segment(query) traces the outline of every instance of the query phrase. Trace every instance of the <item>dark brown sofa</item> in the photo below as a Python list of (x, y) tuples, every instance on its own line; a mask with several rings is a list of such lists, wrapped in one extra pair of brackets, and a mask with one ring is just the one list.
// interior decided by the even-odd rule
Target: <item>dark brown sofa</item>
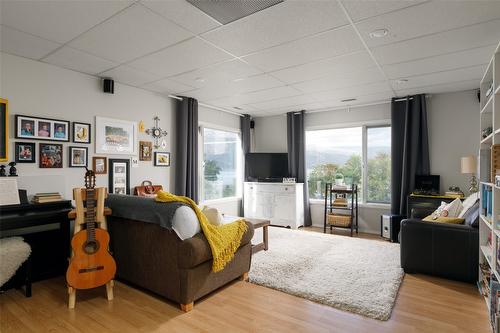
[(117, 278), (158, 294), (181, 305), (181, 309), (185, 311), (191, 310), (195, 301), (226, 284), (238, 278), (245, 279), (250, 268), (251, 258), (251, 242), (254, 232), (253, 225), (247, 222), (248, 230), (242, 238), (240, 247), (232, 260), (223, 271), (215, 273), (211, 271), (212, 263), (211, 249), (204, 235), (200, 233), (191, 238), (182, 241), (173, 230), (168, 230), (156, 224), (148, 223), (110, 216), (108, 220), (108, 227), (111, 238), (111, 249), (117, 264)]

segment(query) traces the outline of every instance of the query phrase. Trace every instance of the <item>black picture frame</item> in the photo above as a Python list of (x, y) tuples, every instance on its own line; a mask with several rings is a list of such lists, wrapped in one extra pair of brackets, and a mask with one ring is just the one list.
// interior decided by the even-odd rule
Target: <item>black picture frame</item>
[(48, 143), (39, 143), (39, 168), (45, 168), (49, 169), (58, 168), (63, 168), (63, 156), (64, 158), (63, 146), (62, 144)]
[[(92, 134), (91, 125), (90, 123), (76, 122), (72, 122), (72, 141), (73, 143), (84, 144), (90, 144), (91, 142), (91, 136)], [(83, 126), (88, 128), (88, 132), (87, 136), (88, 140), (84, 141), (78, 141), (77, 138), (78, 136), (76, 132), (77, 128), (77, 126)]]
[[(108, 192), (115, 194), (123, 194), (130, 195), (130, 159), (108, 159)], [(121, 170), (122, 166), (125, 169)]]
[(9, 139), (8, 112), (8, 100), (6, 99), (0, 98), (0, 162), (8, 162)]
[[(38, 140), (44, 141), (63, 142), (69, 142), (70, 138), (71, 122), (64, 120), (49, 118), (28, 116), (27, 115), (15, 115), (15, 138), (19, 139)], [(46, 124), (50, 124), (50, 129), (47, 129), (49, 135), (40, 135), (40, 123)], [(63, 125), (65, 129), (65, 138), (56, 137), (56, 127), (62, 127), (58, 125)], [(23, 130), (22, 126), (23, 120), (27, 125), (29, 124), (31, 128), (30, 130), (26, 129), (25, 132), (30, 134), (23, 134)]]
[[(32, 142), (15, 142), (15, 162), (18, 163), (36, 163), (36, 143)], [(26, 149), (24, 148), (28, 146), (30, 148), (31, 156), (30, 160), (25, 157), (22, 156), (26, 154), (26, 153), (21, 154), (21, 149)]]
[[(161, 167), (170, 167), (171, 161), (171, 157), (170, 152), (154, 152), (154, 166)], [(160, 163), (158, 160), (158, 155), (166, 155), (168, 159), (168, 162), (164, 163)]]
[[(68, 166), (74, 168), (87, 168), (88, 166), (88, 147), (73, 146), (69, 146), (69, 162)], [(74, 153), (78, 150), (84, 151), (84, 157), (85, 163), (79, 163), (81, 164), (75, 163)]]

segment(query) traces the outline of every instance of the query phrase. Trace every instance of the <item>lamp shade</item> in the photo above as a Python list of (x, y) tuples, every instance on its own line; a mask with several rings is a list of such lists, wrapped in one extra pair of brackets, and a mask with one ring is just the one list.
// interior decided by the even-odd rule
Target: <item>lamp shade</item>
[(462, 157), (461, 160), (461, 173), (464, 174), (475, 174), (477, 171), (476, 157), (474, 156), (468, 156), (466, 157)]

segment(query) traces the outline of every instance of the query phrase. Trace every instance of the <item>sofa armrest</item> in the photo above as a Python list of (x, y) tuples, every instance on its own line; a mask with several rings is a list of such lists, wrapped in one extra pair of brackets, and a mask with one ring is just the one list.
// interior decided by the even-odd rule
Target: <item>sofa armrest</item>
[[(178, 256), (179, 267), (184, 268), (189, 268), (194, 267), (213, 258), (210, 246), (202, 231), (191, 238), (182, 241), (179, 247), (179, 251)], [(252, 223), (245, 222), (247, 225), (247, 231), (243, 235), (240, 243), (240, 247), (250, 243), (254, 233), (254, 229)]]
[(420, 207), (416, 208), (412, 208), (411, 212), (410, 213), (411, 219), (422, 219), (432, 214), (435, 210), (434, 208), (426, 207)]
[(426, 222), (416, 219), (406, 219), (401, 222), (400, 242), (401, 244), (401, 267), (408, 273), (420, 273), (434, 275), (457, 280), (472, 282), (477, 279), (479, 238), (478, 230), (468, 225), (461, 225), (430, 222)]

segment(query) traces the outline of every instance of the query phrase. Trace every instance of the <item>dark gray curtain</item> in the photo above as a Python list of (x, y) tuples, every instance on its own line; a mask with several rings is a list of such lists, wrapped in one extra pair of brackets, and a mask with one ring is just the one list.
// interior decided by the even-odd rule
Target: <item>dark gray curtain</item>
[(308, 226), (312, 225), (310, 214), (309, 198), (308, 193), (308, 185), (306, 179), (305, 148), (305, 128), (304, 124), (305, 116), (305, 111), (298, 112), (291, 112), (287, 113), (287, 135), (288, 157), (288, 165), (290, 176), (296, 178), (297, 182), (303, 183), (304, 195), (304, 226)]
[(415, 188), (415, 175), (428, 175), (430, 171), (427, 119), (426, 100), (424, 93), (419, 95), (409, 96), (403, 99), (393, 99), (391, 104), (392, 152), (391, 164), (392, 169), (391, 174), (392, 191), (391, 208), (392, 213), (407, 216), (407, 197)]
[[(244, 157), (243, 168), (244, 181), (246, 181), (246, 177), (245, 162), (246, 154), (250, 152), (251, 142), (251, 116), (247, 114), (243, 115), (245, 116), (240, 117), (241, 142), (243, 157)], [(243, 203), (244, 197), (240, 205), (240, 215), (244, 217), (244, 207)]]
[(178, 195), (186, 196), (198, 203), (198, 111), (198, 103), (196, 99), (186, 97), (182, 97), (183, 99), (177, 101), (176, 110), (176, 155), (174, 156), (175, 162), (175, 193)]

